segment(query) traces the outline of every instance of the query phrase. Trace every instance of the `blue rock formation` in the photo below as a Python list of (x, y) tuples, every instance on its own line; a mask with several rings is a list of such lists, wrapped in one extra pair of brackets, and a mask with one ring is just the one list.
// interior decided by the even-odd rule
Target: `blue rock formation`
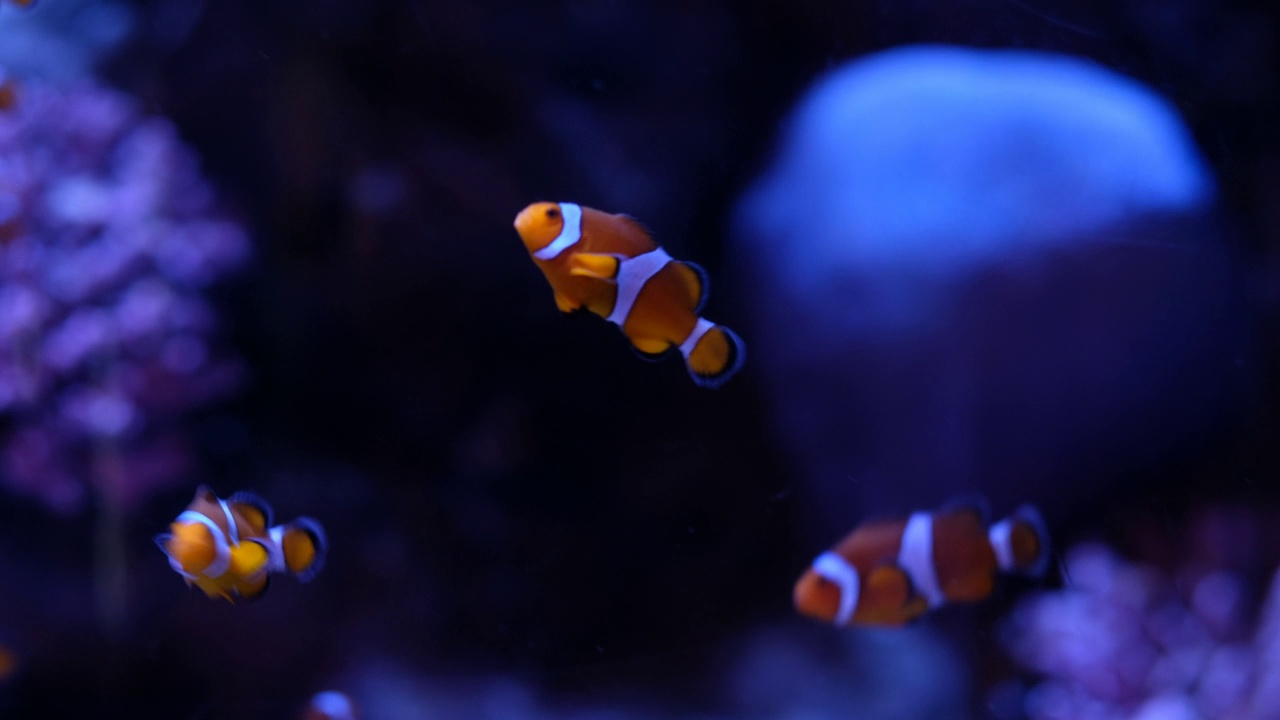
[(1213, 219), (1214, 183), (1172, 106), (1142, 85), (1089, 62), (1038, 52), (912, 46), (856, 61), (829, 73), (802, 101), (784, 130), (776, 162), (738, 204), (734, 236), (751, 276), (756, 352), (776, 410), (777, 425), (821, 501), (824, 532), (841, 532), (863, 514), (931, 505), (953, 494), (976, 490), (992, 493), (995, 504), (1084, 498), (1087, 489), (1157, 465), (1163, 454), (1215, 429), (1242, 377), (1239, 311), (1231, 259)]

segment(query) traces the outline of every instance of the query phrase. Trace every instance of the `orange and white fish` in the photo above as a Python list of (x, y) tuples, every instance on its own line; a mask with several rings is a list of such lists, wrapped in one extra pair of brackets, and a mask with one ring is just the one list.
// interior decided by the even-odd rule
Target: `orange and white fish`
[(831, 550), (820, 555), (798, 581), (792, 597), (799, 613), (839, 626), (854, 625), (900, 626), (945, 603), (981, 601), (993, 592), (997, 572), (1017, 573), (1032, 577), (1042, 576), (1049, 562), (1049, 545), (1045, 524), (1036, 508), (1026, 504), (1009, 517), (988, 528), (982, 508), (960, 507), (933, 512), (917, 512), (904, 519), (878, 520), (861, 524)]
[(327, 542), (322, 526), (312, 518), (302, 517), (284, 525), (272, 526), (272, 510), (266, 502), (252, 493), (240, 492), (223, 501), (202, 484), (188, 507), (171, 524), (169, 533), (157, 536), (156, 541), (168, 556), (171, 567), (186, 579), (188, 586), (195, 584), (210, 597), (221, 597), (233, 602), (236, 597), (255, 598), (266, 592), (271, 572), (288, 572), (304, 582), (313, 578), (324, 565)]
[[(7, 0), (8, 3), (24, 8), (29, 8), (35, 5), (35, 0)], [(0, 5), (4, 4), (4, 2), (0, 1)]]
[(708, 292), (707, 274), (694, 263), (676, 261), (652, 240), (648, 231), (635, 219), (623, 214), (611, 214), (572, 203), (535, 202), (523, 209), (513, 223), (527, 249), (553, 289), (556, 305), (564, 313), (583, 308), (619, 326), (639, 354), (651, 360), (676, 347), (683, 356), (692, 379), (702, 387), (719, 387), (740, 369), (745, 358), (745, 345), (733, 331), (699, 316)]
[(313, 696), (306, 710), (302, 716), (302, 720), (358, 720), (359, 716), (354, 703), (348, 695), (337, 691), (330, 690), (320, 692)]

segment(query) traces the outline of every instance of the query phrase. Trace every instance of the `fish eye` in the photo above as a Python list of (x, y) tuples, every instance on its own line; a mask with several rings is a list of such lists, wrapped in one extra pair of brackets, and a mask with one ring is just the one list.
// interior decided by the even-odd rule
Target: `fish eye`
[(546, 217), (549, 219), (554, 219), (560, 217), (560, 211), (555, 208), (548, 208), (546, 211)]

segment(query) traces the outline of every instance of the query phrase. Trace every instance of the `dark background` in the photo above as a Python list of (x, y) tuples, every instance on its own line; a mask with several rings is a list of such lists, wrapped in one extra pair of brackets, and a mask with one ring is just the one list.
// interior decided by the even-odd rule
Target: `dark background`
[[(1087, 57), (1156, 88), (1180, 110), (1220, 183), (1223, 218), (1249, 277), (1267, 363), (1261, 396), (1204, 456), (1090, 500), (1093, 512), (1069, 518), (1060, 536), (1101, 535), (1136, 553), (1135, 525), (1155, 526), (1146, 537), (1176, 538), (1187, 515), (1220, 500), (1275, 506), (1276, 272), (1280, 272), (1280, 110), (1276, 8), (1267, 2), (870, 2), (308, 2), (219, 0), (191, 6), (136, 1), (136, 31), (100, 65), (104, 79), (174, 121), (208, 177), (254, 238), (255, 261), (215, 292), (229, 339), (250, 370), (242, 392), (186, 419), (198, 448), (198, 473), (151, 498), (127, 520), (130, 599), (124, 619), (105, 629), (93, 608), (91, 516), (51, 517), (36, 505), (0, 496), (5, 580), (22, 586), (25, 600), (1, 621), (26, 642), (24, 672), (7, 689), (7, 717), (70, 717), (95, 708), (112, 717), (289, 717), (305, 698), (351, 668), (386, 657), (424, 674), (509, 673), (563, 700), (648, 695), (657, 705), (712, 710), (721, 643), (755, 625), (790, 618), (790, 584), (818, 548), (798, 540), (805, 523), (785, 452), (770, 434), (754, 367), (717, 392), (695, 389), (678, 361), (640, 363), (610, 326), (591, 316), (561, 316), (510, 224), (532, 200), (566, 200), (638, 216), (676, 257), (697, 260), (714, 278), (709, 310), (752, 342), (743, 282), (725, 226), (731, 204), (768, 161), (786, 111), (813, 79), (838, 62), (899, 44), (927, 42), (1047, 49)], [(261, 603), (230, 607), (185, 590), (149, 541), (180, 511), (199, 481), (224, 494), (250, 487), (274, 503), (279, 516), (312, 515), (326, 524), (332, 545), (328, 568), (311, 586), (280, 579)], [(991, 636), (978, 636), (960, 650), (969, 659), (993, 654)]]

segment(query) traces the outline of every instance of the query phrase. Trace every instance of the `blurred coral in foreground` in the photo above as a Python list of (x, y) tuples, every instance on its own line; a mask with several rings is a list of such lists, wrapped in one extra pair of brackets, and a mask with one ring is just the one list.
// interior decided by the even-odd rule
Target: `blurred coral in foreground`
[[(519, 674), (448, 674), (420, 672), (391, 658), (367, 658), (354, 663), (339, 681), (351, 694), (320, 693), (314, 697), (307, 720), (318, 717), (316, 700), (327, 699), (337, 708), (347, 707), (343, 700), (359, 708), (358, 717), (412, 719), (465, 717), (477, 720), (726, 720), (737, 717), (761, 720), (800, 720), (853, 717), (886, 720), (959, 720), (968, 717), (964, 666), (942, 639), (920, 626), (903, 630), (830, 633), (828, 628), (806, 622), (766, 627), (746, 633), (726, 645), (711, 674), (705, 677), (710, 691), (707, 705), (695, 709), (634, 688), (605, 687), (603, 691), (574, 697), (547, 691), (530, 677)], [(602, 655), (598, 663), (626, 662)]]
[(1020, 664), (1045, 677), (1025, 695), (1025, 715), (1036, 720), (1080, 719), (1132, 719), (1136, 720), (1217, 718), (1227, 720), (1280, 717), (1280, 573), (1274, 577), (1254, 618), (1248, 573), (1232, 562), (1190, 562), (1172, 578), (1151, 566), (1129, 563), (1102, 544), (1084, 544), (1071, 549), (1066, 558), (1067, 590), (1036, 595), (1019, 604), (1006, 628), (1006, 643)]
[(133, 100), (119, 93), (88, 84), (57, 90), (33, 82), (20, 84), (17, 106), (0, 115), (0, 418), (0, 483), (17, 493), (37, 498), (54, 511), (74, 512), (82, 506), (91, 480), (125, 509), (177, 475), (187, 463), (185, 444), (173, 424), (182, 414), (237, 387), (243, 373), (240, 362), (218, 349), (216, 313), (202, 293), (210, 284), (247, 261), (250, 247), (242, 227), (218, 214), (214, 196), (168, 120), (146, 116)]

